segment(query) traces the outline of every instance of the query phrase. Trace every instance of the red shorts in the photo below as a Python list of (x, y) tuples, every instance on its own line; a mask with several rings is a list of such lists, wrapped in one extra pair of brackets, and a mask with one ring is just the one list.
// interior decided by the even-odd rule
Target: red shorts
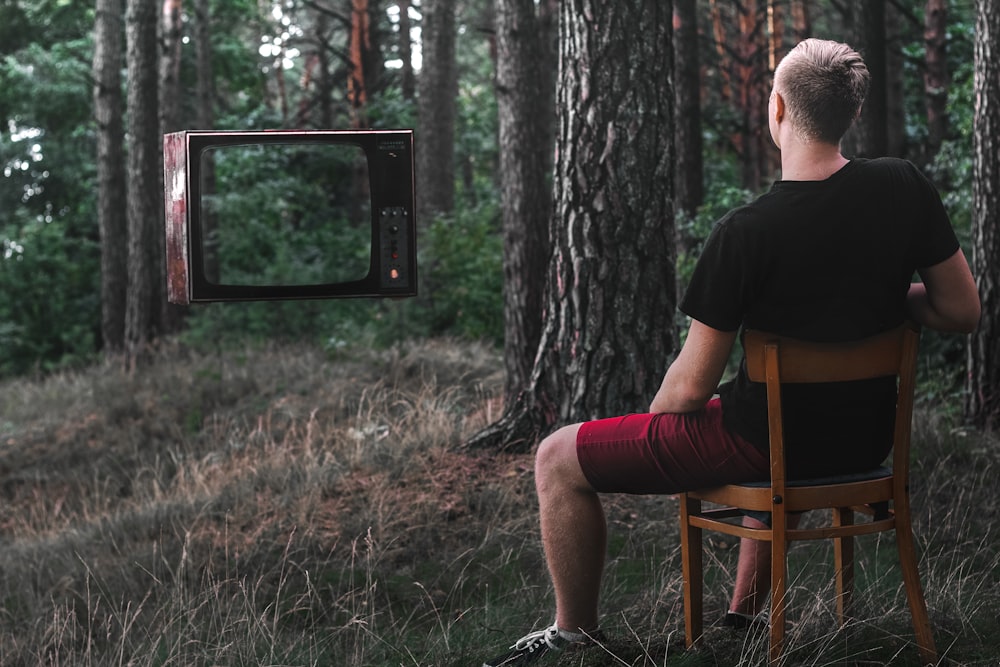
[(769, 479), (769, 455), (723, 427), (720, 401), (716, 397), (701, 410), (686, 414), (635, 414), (583, 423), (577, 435), (577, 455), (585, 476), (596, 491), (641, 494), (669, 494), (726, 484)]

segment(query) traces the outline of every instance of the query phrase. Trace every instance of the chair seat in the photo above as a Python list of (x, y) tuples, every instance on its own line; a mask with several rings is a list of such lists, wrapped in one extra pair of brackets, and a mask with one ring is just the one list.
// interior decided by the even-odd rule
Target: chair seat
[[(824, 486), (860, 482), (886, 478), (892, 476), (892, 471), (889, 467), (880, 466), (880, 467), (865, 471), (840, 475), (792, 480), (786, 481), (785, 488), (812, 486)], [(771, 486), (770, 480), (739, 483), (735, 485), (753, 488), (762, 488)]]

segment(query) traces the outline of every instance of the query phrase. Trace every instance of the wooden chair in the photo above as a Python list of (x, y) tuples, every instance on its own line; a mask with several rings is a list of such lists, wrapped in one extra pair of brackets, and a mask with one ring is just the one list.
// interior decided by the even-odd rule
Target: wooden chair
[[(901, 568), (922, 663), (936, 663), (936, 652), (920, 582), (912, 532), (908, 488), (910, 431), (919, 330), (910, 323), (893, 330), (859, 342), (832, 344), (809, 343), (757, 331), (746, 331), (744, 343), (750, 380), (766, 383), (769, 422), (771, 483), (731, 485), (680, 494), (680, 504), (686, 640), (688, 648), (702, 636), (703, 611), (702, 530), (706, 529), (740, 537), (771, 541), (772, 561), (769, 658), (773, 665), (780, 660), (785, 629), (787, 556), (788, 542), (798, 540), (834, 539), (838, 619), (843, 626), (853, 590), (853, 536), (895, 530)], [(782, 383), (835, 382), (891, 375), (899, 377), (891, 471), (888, 467), (848, 478), (790, 481), (786, 479), (780, 387)], [(832, 522), (823, 528), (787, 529), (787, 514), (817, 509), (832, 509)], [(770, 529), (754, 529), (732, 522), (747, 512), (770, 512)], [(855, 511), (871, 515), (872, 520), (854, 524)], [(702, 500), (721, 507), (702, 510)]]

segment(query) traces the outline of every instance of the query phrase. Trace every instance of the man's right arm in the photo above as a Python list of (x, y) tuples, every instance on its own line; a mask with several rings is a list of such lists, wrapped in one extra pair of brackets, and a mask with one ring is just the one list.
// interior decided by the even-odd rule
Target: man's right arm
[(975, 329), (980, 319), (981, 305), (976, 284), (963, 252), (959, 249), (949, 258), (935, 265), (918, 271), (923, 282), (911, 283), (907, 297), (907, 306), (910, 317), (919, 324), (937, 330), (968, 333)]

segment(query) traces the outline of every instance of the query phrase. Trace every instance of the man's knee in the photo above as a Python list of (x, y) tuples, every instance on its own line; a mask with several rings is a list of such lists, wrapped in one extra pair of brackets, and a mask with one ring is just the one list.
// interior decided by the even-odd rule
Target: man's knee
[(586, 484), (578, 459), (576, 451), (576, 435), (580, 425), (573, 425), (561, 428), (544, 439), (540, 444), (536, 453), (535, 462), (535, 472), (536, 484), (540, 487), (554, 482), (578, 486), (582, 483)]

